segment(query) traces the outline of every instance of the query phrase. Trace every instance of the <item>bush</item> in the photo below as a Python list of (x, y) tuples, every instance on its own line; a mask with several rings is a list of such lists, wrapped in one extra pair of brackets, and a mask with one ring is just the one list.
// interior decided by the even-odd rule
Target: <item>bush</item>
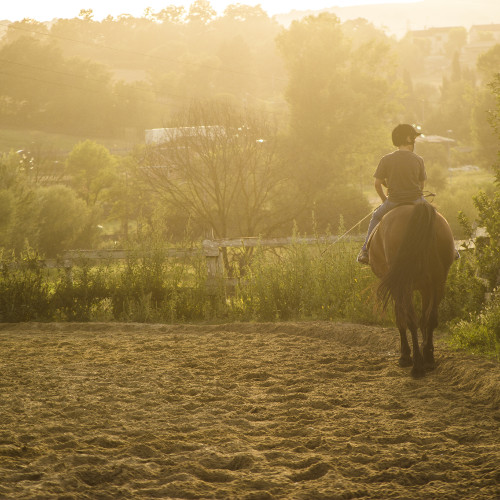
[(451, 328), (451, 336), (450, 343), (456, 347), (468, 350), (475, 353), (488, 355), (500, 360), (500, 290), (496, 290), (492, 295), (490, 302), (486, 304), (479, 315), (471, 315), (469, 320), (463, 320), (459, 322)]
[(114, 268), (110, 281), (110, 294), (113, 316), (115, 320), (144, 322), (161, 321), (171, 322), (208, 319), (214, 314), (212, 309), (216, 307), (217, 301), (207, 293), (206, 284), (206, 271), (203, 260), (194, 258), (187, 262), (174, 261), (167, 256), (166, 248), (154, 244), (152, 250), (134, 253), (123, 266)]
[(453, 264), (449, 272), (446, 284), (446, 289), (444, 298), (440, 306), (439, 315), (441, 322), (449, 322), (463, 320), (480, 311), (483, 305), (486, 288), (482, 280), (477, 277), (477, 262), (474, 254), (470, 251), (461, 251), (461, 258)]
[(272, 254), (260, 247), (255, 258), (246, 271), (245, 277), (238, 290), (239, 313), (246, 319), (254, 319), (262, 321), (312, 319), (361, 321), (366, 322), (379, 322), (381, 318), (374, 299), (373, 286), (375, 278), (369, 269), (361, 267), (355, 260), (359, 244), (346, 242), (327, 243), (310, 246), (297, 242)]
[[(165, 247), (153, 243), (135, 251), (124, 263), (104, 263), (94, 267), (83, 259), (70, 271), (50, 272), (39, 268), (38, 255), (26, 250), (18, 260), (9, 254), (2, 258), (2, 273), (0, 277), (0, 321), (58, 320), (77, 321), (107, 320), (146, 322), (178, 322), (212, 320), (248, 321), (303, 320), (317, 319), (381, 324), (394, 321), (390, 313), (383, 313), (375, 292), (378, 281), (370, 269), (357, 263), (356, 256), (361, 243), (344, 240), (334, 243), (303, 244), (298, 237), (292, 245), (276, 249), (257, 247), (252, 261), (247, 263), (233, 292), (226, 291), (224, 280), (208, 285), (205, 258), (201, 255), (180, 260), (169, 257)], [(480, 311), (484, 293), (484, 285), (475, 275), (474, 257), (465, 253), (450, 271), (446, 293), (440, 309), (441, 323), (470, 319), (471, 315)]]
[(39, 267), (40, 256), (30, 248), (21, 252), (20, 256), (16, 258), (13, 253), (0, 252), (0, 322), (42, 321), (53, 319), (50, 296), (50, 282), (47, 272)]
[(49, 187), (39, 188), (37, 192), (37, 202), (39, 209), (37, 221), (38, 233), (38, 244), (37, 248), (43, 253), (49, 257), (53, 257), (65, 250), (72, 248), (88, 217), (87, 208), (83, 200), (79, 199), (74, 191), (67, 187), (62, 185), (55, 185)]
[(109, 296), (108, 275), (108, 270), (105, 266), (94, 267), (90, 267), (88, 263), (83, 262), (83, 266), (74, 268), (65, 272), (60, 272), (54, 288), (54, 292), (52, 298), (53, 307), (56, 312), (56, 318), (69, 321), (90, 321), (95, 318), (98, 309), (101, 303)]

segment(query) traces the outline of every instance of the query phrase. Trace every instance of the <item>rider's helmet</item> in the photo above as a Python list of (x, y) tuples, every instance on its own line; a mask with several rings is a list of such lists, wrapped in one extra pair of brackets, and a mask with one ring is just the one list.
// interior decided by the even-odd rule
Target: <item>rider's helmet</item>
[[(404, 145), (412, 144), (415, 140), (421, 133), (416, 130), (412, 125), (408, 124), (398, 124), (392, 132), (392, 141), (394, 145), (398, 147)], [(411, 142), (408, 142), (408, 138), (410, 138)]]

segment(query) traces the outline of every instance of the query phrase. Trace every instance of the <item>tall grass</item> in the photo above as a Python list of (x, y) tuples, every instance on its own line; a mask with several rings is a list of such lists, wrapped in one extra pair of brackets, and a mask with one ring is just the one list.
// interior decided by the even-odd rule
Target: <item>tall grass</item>
[[(34, 321), (118, 321), (151, 322), (246, 321), (330, 320), (378, 324), (393, 324), (392, 312), (382, 313), (375, 291), (378, 281), (368, 267), (359, 265), (355, 259), (360, 243), (345, 241), (305, 245), (297, 238), (293, 244), (283, 248), (257, 247), (254, 257), (240, 272), (241, 276), (234, 289), (226, 288), (224, 277), (216, 284), (208, 281), (205, 259), (201, 254), (180, 260), (169, 258), (165, 248), (160, 245), (138, 250), (122, 263), (106, 262), (93, 266), (83, 260), (69, 272), (40, 269), (38, 255), (29, 249), (18, 257), (2, 253), (0, 267), (0, 322)], [(463, 255), (450, 271), (445, 298), (441, 307), (441, 322), (449, 322), (457, 332), (464, 332), (470, 318), (481, 309), (485, 286), (476, 278), (473, 258)], [(490, 328), (490, 319), (476, 327), (481, 333)], [(485, 318), (496, 318), (497, 313), (488, 309), (484, 314)], [(465, 342), (463, 333), (456, 333), (457, 343)]]
[(310, 246), (297, 242), (272, 254), (264, 248), (259, 249), (254, 260), (247, 270), (235, 297), (239, 300), (239, 311), (245, 318), (265, 321), (310, 319), (347, 320), (366, 322), (379, 322), (383, 319), (374, 298), (373, 288), (375, 280), (369, 269), (358, 264), (355, 259), (359, 244), (341, 242), (334, 244), (318, 244)]
[(450, 342), (453, 346), (476, 353), (491, 356), (500, 362), (500, 290), (496, 290), (492, 295), (491, 299), (483, 308), (479, 314), (471, 314), (467, 320), (462, 320), (452, 326), (451, 331)]
[(53, 313), (51, 301), (51, 281), (47, 272), (38, 266), (39, 256), (32, 248), (24, 251), (17, 257), (11, 252), (0, 251), (0, 322), (19, 322), (36, 320), (41, 321), (53, 319)]

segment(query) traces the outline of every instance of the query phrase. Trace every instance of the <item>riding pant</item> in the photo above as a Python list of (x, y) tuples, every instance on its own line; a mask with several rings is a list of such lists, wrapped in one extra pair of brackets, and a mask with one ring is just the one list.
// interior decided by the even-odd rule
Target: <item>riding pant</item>
[[(370, 221), (366, 238), (362, 248), (363, 250), (367, 250), (367, 244), (370, 236), (374, 229), (381, 220), (385, 214), (386, 214), (394, 208), (402, 204), (395, 202), (386, 199), (379, 207), (375, 209), (373, 213)], [(427, 203), (427, 202), (423, 196), (411, 202), (412, 204)]]

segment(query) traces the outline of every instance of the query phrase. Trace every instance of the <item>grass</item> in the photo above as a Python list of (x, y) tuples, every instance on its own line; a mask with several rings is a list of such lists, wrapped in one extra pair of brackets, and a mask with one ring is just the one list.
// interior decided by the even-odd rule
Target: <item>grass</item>
[[(8, 153), (12, 150), (16, 151), (21, 149), (30, 150), (34, 149), (48, 151), (54, 151), (58, 153), (66, 153), (72, 150), (76, 144), (89, 138), (87, 137), (53, 133), (37, 130), (15, 129), (0, 129), (0, 153)], [(96, 138), (90, 138), (95, 142), (103, 145), (112, 151), (116, 150), (120, 151), (132, 149), (133, 145), (128, 141), (116, 139)]]
[(450, 328), (450, 344), (458, 348), (463, 349), (474, 353), (488, 356), (500, 361), (500, 289), (493, 293), (491, 298), (484, 306), (480, 313), (476, 315), (470, 315), (469, 319), (459, 321)]

